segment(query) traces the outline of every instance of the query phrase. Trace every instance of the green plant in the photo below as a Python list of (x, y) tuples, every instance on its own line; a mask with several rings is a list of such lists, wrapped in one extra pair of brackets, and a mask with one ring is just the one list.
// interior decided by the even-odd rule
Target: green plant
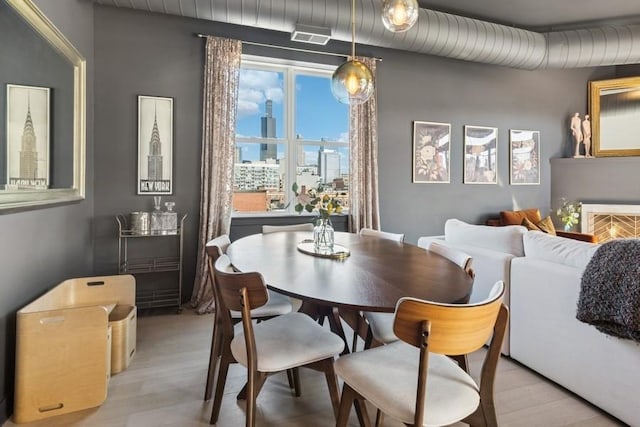
[(292, 190), (295, 193), (296, 203), (293, 209), (300, 214), (304, 211), (310, 212), (317, 211), (320, 218), (327, 219), (334, 212), (338, 214), (342, 213), (342, 204), (341, 200), (333, 195), (325, 194), (322, 187), (312, 188), (306, 192), (299, 192), (300, 189), (297, 183), (293, 183)]
[(581, 202), (575, 201), (570, 201), (564, 198), (561, 198), (561, 204), (556, 213), (560, 220), (564, 225), (566, 230), (578, 224), (580, 220), (581, 206)]

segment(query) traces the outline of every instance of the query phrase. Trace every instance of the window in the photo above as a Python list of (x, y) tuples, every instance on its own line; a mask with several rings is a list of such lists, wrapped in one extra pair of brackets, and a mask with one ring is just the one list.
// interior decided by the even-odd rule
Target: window
[(325, 192), (338, 194), (347, 205), (349, 173), (349, 106), (340, 103), (333, 98), (330, 88), (331, 76), (335, 67), (295, 63), (273, 62), (266, 59), (243, 56), (240, 79), (236, 133), (236, 144), (233, 205), (235, 212), (287, 212), (292, 193), (291, 188), (294, 181), (306, 189), (321, 186)]

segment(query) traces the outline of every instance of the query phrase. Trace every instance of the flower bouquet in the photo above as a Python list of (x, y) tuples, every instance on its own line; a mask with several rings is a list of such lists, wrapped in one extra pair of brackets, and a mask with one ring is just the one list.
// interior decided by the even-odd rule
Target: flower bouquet
[(569, 201), (563, 197), (561, 200), (561, 206), (557, 209), (556, 213), (560, 220), (564, 226), (564, 231), (569, 231), (576, 225), (580, 222), (581, 202), (575, 201)]
[(342, 201), (335, 196), (324, 193), (323, 187), (313, 188), (305, 192), (300, 191), (298, 184), (294, 183), (291, 188), (295, 195), (296, 201), (294, 208), (299, 214), (305, 211), (311, 213), (315, 211), (319, 214), (314, 229), (314, 250), (317, 252), (332, 252), (334, 244), (334, 230), (330, 220), (330, 215), (334, 213), (340, 214), (342, 211)]

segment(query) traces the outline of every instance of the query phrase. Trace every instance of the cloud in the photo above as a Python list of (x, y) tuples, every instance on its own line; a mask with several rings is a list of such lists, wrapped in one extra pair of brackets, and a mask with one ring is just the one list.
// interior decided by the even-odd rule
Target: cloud
[(338, 140), (340, 142), (349, 142), (349, 132), (343, 132), (339, 135)]
[(281, 103), (284, 97), (283, 84), (281, 76), (278, 72), (267, 71), (247, 69), (241, 69), (240, 76), (240, 86), (238, 104), (238, 114), (239, 118), (259, 114), (261, 105), (269, 98), (275, 103)]

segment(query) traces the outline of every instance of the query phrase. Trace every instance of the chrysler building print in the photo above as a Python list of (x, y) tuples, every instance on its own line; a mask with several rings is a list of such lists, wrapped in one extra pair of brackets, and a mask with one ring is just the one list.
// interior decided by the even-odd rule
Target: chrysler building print
[(37, 179), (37, 165), (38, 153), (36, 147), (36, 136), (31, 115), (30, 100), (28, 97), (27, 104), (27, 113), (22, 134), (21, 143), (19, 170), (20, 169), (19, 178), (24, 180)]
[(138, 96), (138, 175), (137, 194), (172, 194), (172, 162), (173, 146), (173, 99), (169, 98), (145, 96)]
[(162, 154), (162, 147), (157, 122), (157, 111), (154, 111), (154, 120), (153, 127), (149, 144), (148, 167), (148, 180), (162, 180), (163, 171), (162, 168), (163, 161)]
[(11, 190), (26, 189), (46, 189), (49, 185), (49, 145), (50, 141), (49, 130), (49, 111), (50, 89), (30, 86), (23, 86), (7, 84), (7, 154), (6, 187)]

